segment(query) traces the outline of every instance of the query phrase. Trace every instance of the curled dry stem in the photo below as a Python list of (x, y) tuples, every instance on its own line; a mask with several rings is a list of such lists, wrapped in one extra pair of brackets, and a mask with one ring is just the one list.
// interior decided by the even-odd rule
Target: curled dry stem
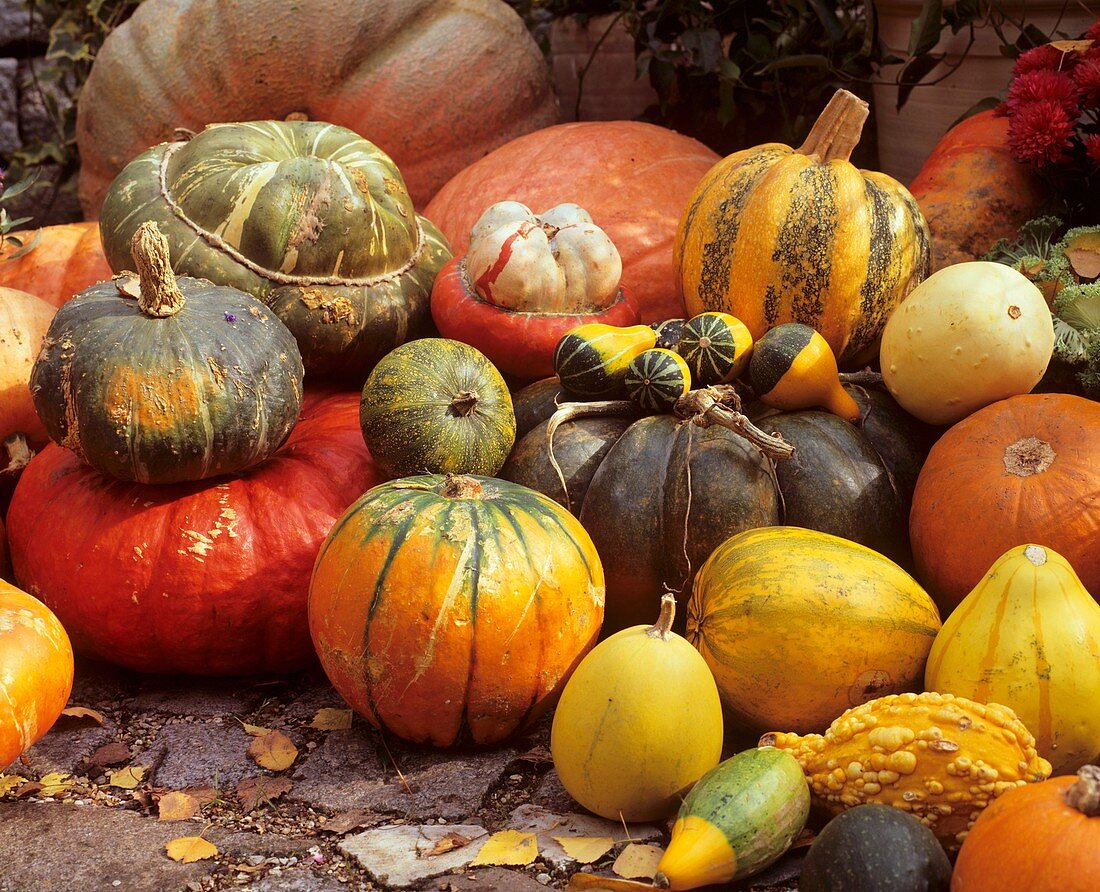
[(769, 434), (754, 425), (741, 411), (741, 402), (736, 390), (730, 385), (718, 385), (691, 391), (678, 399), (674, 407), (674, 414), (682, 420), (704, 428), (717, 425), (727, 428), (750, 442), (766, 456), (776, 461), (790, 458), (795, 448), (778, 435)]
[(628, 400), (615, 400), (617, 401), (573, 402), (562, 403), (551, 417), (547, 426), (546, 439), (547, 451), (550, 462), (557, 475), (565, 497), (565, 506), (567, 510), (572, 511), (570, 498), (563, 472), (554, 454), (553, 439), (557, 429), (563, 423), (584, 417), (599, 416), (636, 415), (641, 413), (635, 403)]

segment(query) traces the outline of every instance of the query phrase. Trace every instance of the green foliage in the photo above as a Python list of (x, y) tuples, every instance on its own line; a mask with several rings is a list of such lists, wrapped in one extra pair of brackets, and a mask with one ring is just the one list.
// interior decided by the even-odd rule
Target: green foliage
[[(4, 172), (0, 170), (0, 261), (19, 257), (33, 249), (37, 243), (39, 235), (35, 235), (31, 241), (25, 244), (21, 238), (8, 234), (13, 230), (25, 225), (31, 221), (32, 217), (11, 218), (3, 204), (24, 192), (34, 184), (38, 177), (37, 171), (10, 185), (5, 186)], [(14, 249), (10, 254), (8, 248)]]

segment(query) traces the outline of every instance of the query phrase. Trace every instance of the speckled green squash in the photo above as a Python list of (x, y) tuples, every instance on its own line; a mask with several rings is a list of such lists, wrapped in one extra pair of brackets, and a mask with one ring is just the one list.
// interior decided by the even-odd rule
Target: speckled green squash
[(393, 350), (376, 365), (363, 388), (359, 418), (370, 455), (394, 478), (418, 473), (495, 475), (504, 463), (515, 441), (516, 423), (510, 394), (502, 377), (489, 360), (475, 348), (456, 341), (435, 338), (415, 340)]
[(656, 346), (676, 351), (687, 320), (681, 319), (671, 319), (658, 322), (649, 323), (657, 334)]
[(416, 214), (400, 173), (387, 154), (349, 130), (320, 122), (263, 121), (212, 125), (189, 140), (153, 146), (128, 164), (110, 187), (100, 214), (101, 237), (109, 264), (117, 272), (130, 266), (128, 242), (141, 220), (154, 220), (167, 237), (176, 272), (239, 288), (268, 303), (296, 336), (309, 373), (335, 373), (360, 380), (388, 350), (429, 327), (429, 295), (436, 273), (451, 254), (445, 239), (428, 221)]
[(753, 348), (753, 339), (746, 326), (728, 313), (710, 312), (698, 315), (685, 323), (677, 349), (687, 364), (695, 386), (699, 387), (731, 382), (739, 376), (748, 364)]
[(630, 362), (638, 355), (656, 344), (657, 332), (648, 325), (617, 327), (599, 323), (591, 323), (578, 327), (564, 336), (555, 350), (554, 367), (562, 386), (571, 394), (588, 399), (604, 399), (625, 398), (625, 375)]
[(671, 411), (677, 400), (691, 389), (691, 377), (686, 362), (676, 353), (666, 348), (653, 348), (642, 353), (631, 361), (625, 376), (625, 384), (628, 397), (646, 412), (654, 413)]

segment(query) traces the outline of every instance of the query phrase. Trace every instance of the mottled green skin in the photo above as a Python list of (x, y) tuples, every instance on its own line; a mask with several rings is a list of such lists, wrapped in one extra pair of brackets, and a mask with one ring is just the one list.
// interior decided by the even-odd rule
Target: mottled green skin
[(722, 762), (699, 780), (686, 797), (677, 816), (679, 820), (691, 815), (704, 819), (722, 832), (737, 858), (737, 870), (731, 881), (752, 875), (766, 868), (786, 852), (805, 826), (810, 810), (809, 786), (797, 760), (785, 751), (767, 747), (742, 752)]
[[(501, 375), (484, 355), (466, 344), (446, 339), (428, 338), (410, 342), (390, 352), (372, 371), (362, 391), (360, 419), (365, 441), (374, 459), (393, 478), (417, 473), (495, 475), (503, 465), (515, 441), (516, 422), (510, 394)], [(472, 411), (465, 415), (453, 404), (462, 392), (474, 392), (478, 398)]]
[(551, 417), (558, 407), (559, 402), (567, 402), (571, 398), (563, 391), (558, 378), (554, 376), (540, 380), (526, 386), (512, 394), (517, 426), (517, 443), (533, 429)]
[(650, 327), (657, 333), (657, 340), (655, 346), (673, 350), (677, 350), (687, 319), (671, 319), (658, 322), (650, 323)]
[(951, 886), (952, 867), (944, 850), (932, 832), (913, 816), (899, 809), (884, 804), (864, 804), (851, 809), (832, 819), (817, 836), (804, 861), (799, 886), (801, 892), (948, 892)]
[(297, 338), (308, 371), (361, 379), (381, 356), (430, 324), (429, 295), (437, 272), (451, 255), (445, 239), (429, 221), (417, 216), (398, 169), (380, 149), (348, 130), (324, 123), (263, 121), (209, 127), (186, 143), (167, 143), (151, 148), (130, 162), (110, 187), (101, 211), (100, 229), (107, 260), (116, 272), (130, 267), (129, 241), (140, 222), (155, 221), (168, 240), (173, 267), (178, 273), (236, 287), (268, 302)]
[(789, 323), (773, 328), (757, 341), (749, 365), (749, 374), (752, 387), (758, 396), (763, 396), (771, 392), (790, 369), (799, 353), (811, 342), (814, 333), (813, 329), (799, 323)]
[(112, 281), (94, 286), (58, 309), (32, 373), (31, 388), (37, 410), (52, 439), (77, 453), (96, 470), (123, 480), (162, 484), (196, 480), (242, 471), (266, 459), (286, 440), (299, 415), (304, 367), (292, 335), (268, 307), (240, 291), (182, 277), (176, 282), (186, 299), (181, 311), (164, 319), (143, 315), (136, 299), (121, 294)]

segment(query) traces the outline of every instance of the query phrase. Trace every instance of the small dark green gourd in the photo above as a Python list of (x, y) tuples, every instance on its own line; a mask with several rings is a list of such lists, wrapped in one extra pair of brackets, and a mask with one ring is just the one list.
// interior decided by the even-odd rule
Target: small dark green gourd
[(687, 364), (695, 386), (700, 387), (731, 382), (741, 374), (749, 363), (754, 344), (752, 336), (747, 327), (733, 315), (720, 312), (707, 312), (694, 317), (684, 324), (677, 350)]
[(655, 346), (659, 334), (648, 325), (618, 327), (598, 323), (589, 323), (571, 330), (560, 341), (555, 351), (554, 367), (563, 388), (573, 395), (589, 399), (620, 399), (625, 397), (625, 375), (630, 362), (642, 352)]
[(644, 411), (652, 413), (670, 412), (678, 399), (691, 389), (691, 377), (685, 361), (676, 353), (669, 349), (657, 347), (643, 352), (633, 359), (627, 369), (625, 383), (628, 397)]
[(650, 323), (650, 327), (657, 333), (656, 346), (672, 350), (677, 350), (687, 319), (670, 319), (662, 321)]

